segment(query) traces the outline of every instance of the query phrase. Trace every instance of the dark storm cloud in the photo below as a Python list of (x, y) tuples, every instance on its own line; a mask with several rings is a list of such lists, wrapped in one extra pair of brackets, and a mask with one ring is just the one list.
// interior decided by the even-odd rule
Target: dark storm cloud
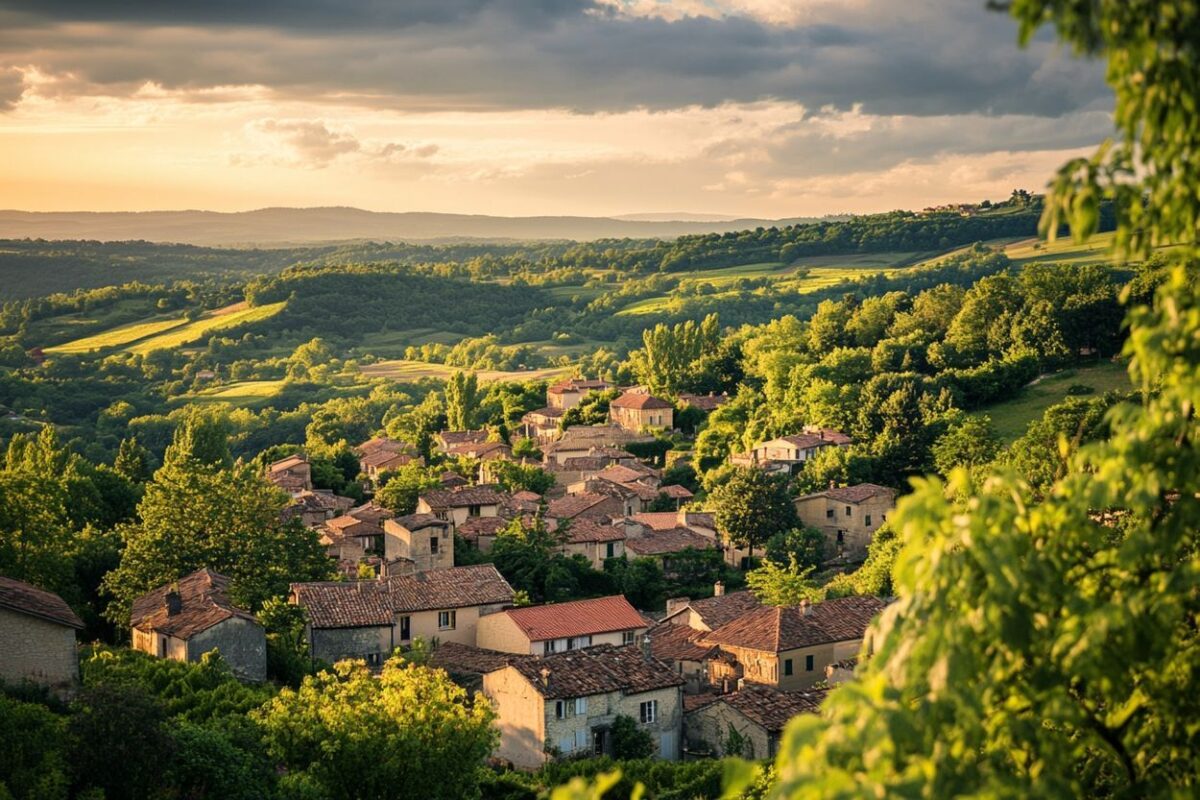
[(15, 69), (8, 69), (0, 68), (0, 111), (7, 110), (15, 106), (24, 93), (24, 80), (23, 73)]
[(176, 3), (91, 0), (25, 0), (0, 4), (0, 63), (63, 77), (60, 92), (121, 94), (149, 81), (171, 88), (192, 89), (234, 85), (264, 85), (286, 96), (314, 99), (335, 95), (378, 106), (523, 109), (559, 107), (588, 112), (636, 108), (663, 109), (773, 99), (796, 101), (810, 108), (862, 106), (868, 113), (934, 115), (963, 113), (1061, 115), (1107, 100), (1100, 67), (1057, 57), (1051, 44), (1041, 39), (1023, 52), (1015, 46), (1015, 27), (1007, 18), (984, 10), (982, 1), (878, 0), (829, 11), (795, 26), (773, 25), (745, 17), (662, 19), (624, 16), (588, 0), (411, 0), (397, 4), (373, 0)]

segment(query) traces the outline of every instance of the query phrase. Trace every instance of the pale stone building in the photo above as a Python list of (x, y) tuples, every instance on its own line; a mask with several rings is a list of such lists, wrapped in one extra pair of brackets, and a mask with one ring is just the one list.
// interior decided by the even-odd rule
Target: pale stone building
[(196, 663), (206, 653), (216, 649), (235, 675), (244, 680), (260, 682), (266, 680), (266, 646), (265, 631), (254, 615), (233, 605), (228, 597), (229, 578), (207, 569), (201, 569), (172, 583), (161, 586), (133, 601), (131, 617), (132, 647), (154, 656)]
[(796, 512), (804, 525), (822, 531), (825, 535), (827, 557), (854, 560), (865, 559), (868, 547), (876, 530), (885, 523), (895, 507), (896, 491), (890, 488), (868, 483), (839, 487), (799, 497), (795, 501)]
[(510, 609), (484, 617), (479, 622), (477, 645), (482, 648), (520, 654), (545, 655), (607, 644), (618, 646), (635, 644), (648, 627), (646, 619), (621, 595)]
[(685, 738), (690, 751), (704, 752), (716, 757), (735, 756), (758, 760), (772, 758), (776, 755), (783, 730), (791, 719), (801, 714), (817, 714), (827, 691), (822, 689), (788, 692), (748, 684), (738, 691), (704, 696), (689, 704), (684, 720)]
[(519, 659), (483, 676), (483, 691), (496, 709), (501, 742), (494, 755), (524, 769), (536, 769), (555, 756), (612, 754), (611, 729), (619, 715), (629, 717), (651, 736), (657, 757), (674, 761), (679, 758), (682, 734), (682, 678), (638, 645), (623, 647), (600, 646), (541, 658)]
[(418, 638), (431, 642), (453, 642), (475, 646), (479, 619), (513, 605), (513, 590), (491, 563), (384, 577), (376, 580), (298, 583), (291, 585), (290, 601), (305, 608), (308, 615), (307, 633), (311, 655), (315, 660), (332, 663), (345, 658), (363, 659), (373, 666), (379, 666), (398, 647), (408, 645)]
[(610, 416), (614, 424), (630, 431), (641, 431), (645, 429), (662, 428), (669, 429), (673, 427), (673, 405), (667, 401), (649, 394), (642, 393), (626, 392), (612, 401), (610, 405)]
[(312, 489), (311, 465), (306, 456), (300, 452), (276, 461), (267, 466), (267, 480), (276, 486), (291, 494)]
[(384, 560), (389, 563), (399, 559), (410, 562), (413, 570), (422, 571), (450, 568), (454, 566), (454, 538), (450, 522), (430, 514), (418, 513), (384, 520)]
[(417, 514), (431, 514), (450, 523), (455, 528), (473, 517), (495, 517), (499, 515), (506, 497), (494, 487), (477, 485), (430, 490), (420, 495), (416, 510)]
[(76, 648), (76, 633), (83, 628), (83, 623), (72, 609), (57, 595), (21, 581), (0, 576), (0, 682), (14, 686), (29, 682), (60, 692), (68, 690), (78, 681), (78, 660)]

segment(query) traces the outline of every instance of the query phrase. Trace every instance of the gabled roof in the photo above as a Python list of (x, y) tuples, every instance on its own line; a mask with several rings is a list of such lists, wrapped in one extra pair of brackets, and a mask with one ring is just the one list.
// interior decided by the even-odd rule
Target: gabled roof
[(675, 484), (660, 487), (659, 491), (670, 499), (685, 500), (693, 498), (694, 494), (684, 486)]
[(392, 625), (395, 615), (414, 612), (512, 603), (513, 590), (491, 563), (427, 571), (408, 575), (391, 576), (381, 580), (362, 581), (297, 583), (290, 586), (296, 601), (307, 609), (312, 626), (319, 628), (337, 628)]
[(670, 529), (660, 530), (650, 529), (640, 536), (631, 537), (626, 540), (626, 549), (640, 556), (666, 555), (683, 551), (690, 548), (699, 550), (714, 548), (715, 541), (686, 528), (675, 527)]
[(832, 446), (833, 442), (825, 439), (817, 434), (803, 433), (779, 437), (776, 441), (784, 441), (794, 446), (799, 450), (803, 450), (827, 446)]
[(618, 647), (601, 645), (540, 658), (522, 659), (509, 665), (523, 676), (544, 699), (554, 699), (584, 697), (616, 691), (634, 694), (682, 685), (684, 681), (670, 666), (654, 658), (646, 658), (637, 645)]
[(410, 444), (384, 436), (377, 436), (362, 443), (353, 449), (360, 457), (364, 458), (372, 454), (385, 451), (397, 453), (409, 451), (413, 449)]
[(450, 522), (441, 519), (432, 514), (416, 513), (394, 518), (390, 521), (406, 529), (411, 532), (433, 527), (442, 528), (449, 528)]
[(548, 503), (546, 515), (550, 518), (559, 519), (572, 519), (607, 500), (608, 496), (592, 493), (576, 494), (553, 499)]
[(610, 403), (610, 407), (625, 408), (638, 410), (657, 409), (672, 409), (671, 403), (649, 394), (626, 392), (615, 399)]
[(649, 477), (655, 477), (654, 471), (644, 467), (640, 469), (634, 467), (618, 464), (609, 464), (596, 474), (595, 478), (611, 481), (617, 483), (630, 483), (642, 480)]
[(285, 471), (298, 466), (310, 464), (304, 453), (297, 453), (275, 461), (268, 465), (268, 471), (272, 473)]
[(682, 404), (691, 406), (703, 411), (709, 412), (713, 410), (727, 402), (731, 399), (728, 394), (724, 393), (719, 395), (714, 394), (702, 395), (684, 393), (679, 395), (679, 399)]
[(655, 657), (665, 661), (702, 661), (717, 657), (720, 653), (719, 646), (701, 643), (704, 632), (687, 626), (669, 623), (660, 623), (649, 630), (652, 652)]
[(769, 687), (746, 684), (743, 688), (735, 692), (719, 696), (717, 702), (722, 702), (739, 712), (748, 719), (773, 734), (781, 731), (794, 716), (806, 713), (819, 713), (821, 704), (828, 693), (828, 689), (815, 689), (804, 691), (780, 691)]
[(450, 641), (439, 643), (432, 653), (430, 659), (431, 665), (442, 669), (452, 674), (482, 674), (498, 670), (515, 661), (534, 658), (533, 656), (490, 650)]
[(453, 488), (428, 490), (420, 495), (420, 499), (424, 500), (431, 508), (450, 508), (467, 507), (477, 505), (500, 505), (504, 500), (504, 495), (493, 487), (489, 486), (479, 485), (475, 486), (458, 486)]
[(370, 467), (380, 470), (403, 466), (420, 460), (419, 457), (405, 453), (388, 450), (377, 450), (361, 457), (360, 464), (363, 468)]
[(547, 392), (553, 394), (561, 394), (567, 391), (582, 391), (603, 390), (609, 388), (610, 384), (603, 380), (599, 379), (568, 379), (557, 382), (548, 387)]
[(495, 536), (512, 521), (503, 517), (481, 517), (471, 517), (456, 527), (456, 534), (468, 541), (476, 543), (481, 536)]
[(824, 496), (836, 501), (853, 504), (857, 504), (876, 497), (885, 497), (893, 500), (897, 492), (891, 488), (869, 483), (864, 483), (851, 486), (837, 487), (804, 496), (797, 499), (805, 499)]
[(646, 627), (645, 620), (621, 594), (607, 597), (509, 609), (504, 612), (531, 641), (577, 637)]
[(825, 440), (835, 445), (840, 446), (850, 445), (854, 441), (852, 437), (837, 429), (823, 428), (816, 426), (805, 426), (804, 433), (816, 434)]
[(362, 521), (381, 523), (385, 520), (393, 517), (396, 515), (389, 509), (372, 501), (351, 509), (348, 513), (346, 514)]
[(585, 517), (581, 517), (571, 520), (568, 524), (568, 543), (577, 544), (626, 540), (626, 535), (623, 526), (616, 526)]
[(526, 413), (523, 417), (530, 417), (539, 416), (551, 419), (557, 419), (562, 417), (565, 413), (564, 409), (546, 406)]
[(0, 607), (58, 624), (77, 629), (82, 629), (84, 625), (78, 616), (60, 596), (22, 581), (11, 578), (0, 576)]
[(851, 596), (827, 600), (816, 604), (786, 607), (764, 606), (741, 616), (713, 630), (703, 638), (707, 642), (775, 653), (802, 647), (861, 639), (874, 618), (886, 605), (885, 601), (872, 597)]
[(686, 511), (681, 519), (680, 512), (646, 512), (634, 514), (631, 518), (636, 522), (656, 530), (663, 530), (681, 526), (688, 527), (701, 527), (706, 529), (715, 530), (715, 524), (711, 513)]
[(435, 434), (436, 439), (440, 442), (443, 447), (450, 447), (454, 445), (470, 442), (478, 443), (482, 443), (487, 441), (489, 435), (488, 431), (484, 429), (478, 430), (456, 431), (443, 431)]
[(710, 629), (716, 629), (745, 614), (760, 609), (762, 604), (749, 591), (738, 591), (722, 595), (690, 601), (685, 607), (698, 615), (702, 623)]
[[(177, 638), (186, 640), (228, 619), (236, 617), (257, 623), (256, 618), (248, 612), (233, 605), (228, 596), (229, 578), (204, 568), (181, 578), (173, 584), (165, 584), (134, 600), (131, 613), (131, 627), (143, 630), (151, 630)], [(169, 613), (168, 596), (172, 591), (179, 594), (180, 610), (174, 614)]]

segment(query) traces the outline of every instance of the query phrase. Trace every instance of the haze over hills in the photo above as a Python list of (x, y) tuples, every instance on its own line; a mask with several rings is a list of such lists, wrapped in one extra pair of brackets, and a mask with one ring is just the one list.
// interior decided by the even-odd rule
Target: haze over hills
[(590, 240), (608, 238), (670, 238), (690, 234), (736, 231), (764, 227), (813, 222), (816, 218), (762, 219), (707, 219), (701, 218), (661, 219), (656, 215), (636, 215), (632, 218), (557, 216), (509, 217), (423, 212), (377, 212), (345, 207), (291, 208), (278, 207), (231, 213), (195, 210), (136, 212), (36, 212), (0, 210), (0, 238), (118, 241), (139, 240), (212, 246), (293, 244), (368, 239), (417, 241), (476, 240)]

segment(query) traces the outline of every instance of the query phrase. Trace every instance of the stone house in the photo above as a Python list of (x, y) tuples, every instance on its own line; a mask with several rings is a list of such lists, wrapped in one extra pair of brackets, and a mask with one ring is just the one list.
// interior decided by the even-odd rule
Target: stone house
[(78, 660), (76, 646), (76, 633), (84, 627), (82, 621), (60, 596), (22, 581), (0, 576), (0, 682), (14, 686), (29, 682), (59, 692), (67, 691), (78, 682)]
[(613, 423), (627, 430), (636, 432), (652, 428), (672, 429), (674, 407), (667, 401), (649, 394), (626, 392), (612, 401), (610, 405), (610, 416)]
[(665, 575), (672, 577), (676, 575), (673, 559), (686, 551), (692, 550), (699, 551), (716, 549), (716, 542), (685, 527), (676, 527), (668, 529), (658, 529), (644, 528), (638, 533), (627, 538), (625, 546), (631, 557), (653, 559), (659, 563)]
[(498, 517), (505, 500), (505, 495), (494, 487), (478, 485), (429, 490), (419, 496), (416, 512), (420, 514), (431, 514), (449, 522), (455, 529), (472, 517)]
[(303, 453), (297, 453), (271, 463), (267, 467), (267, 480), (274, 485), (290, 494), (312, 489), (311, 464)]
[(594, 569), (603, 571), (605, 559), (622, 557), (626, 551), (625, 545), (627, 536), (625, 526), (610, 524), (605, 521), (583, 516), (579, 516), (567, 523), (566, 539), (561, 546), (561, 552), (567, 556), (578, 555), (584, 556)]
[(554, 524), (561, 520), (574, 520), (580, 518), (588, 518), (601, 521), (606, 521), (614, 517), (624, 517), (630, 513), (630, 503), (622, 498), (611, 495), (595, 493), (577, 494), (551, 499), (547, 505), (546, 518)]
[(783, 690), (807, 689), (824, 679), (829, 665), (858, 655), (867, 629), (886, 603), (878, 598), (852, 596), (788, 607), (762, 606), (709, 631), (700, 641), (706, 644), (714, 644), (734, 656), (741, 665), (745, 681), (773, 686)]
[(578, 406), (584, 397), (593, 391), (598, 392), (606, 391), (613, 386), (607, 382), (601, 379), (590, 380), (586, 379), (572, 378), (550, 385), (547, 389), (546, 405), (554, 410), (564, 411)]
[(611, 729), (618, 716), (629, 716), (651, 736), (658, 757), (670, 760), (679, 759), (682, 729), (682, 678), (639, 646), (615, 647), (604, 645), (540, 658), (518, 659), (499, 669), (483, 675), (483, 691), (496, 709), (501, 741), (494, 755), (524, 769), (536, 769), (554, 756), (612, 754)]
[(264, 629), (253, 614), (234, 605), (228, 598), (229, 578), (205, 568), (149, 592), (133, 601), (130, 623), (132, 630), (132, 648), (154, 656), (195, 663), (206, 653), (216, 649), (235, 675), (243, 680), (260, 682), (266, 679), (266, 642)]
[(322, 526), (328, 521), (349, 511), (355, 502), (352, 498), (339, 496), (328, 490), (303, 490), (292, 495), (292, 501), (281, 513), (284, 522), (297, 517), (305, 527), (314, 528)]
[[(769, 759), (776, 755), (783, 730), (791, 719), (801, 714), (817, 714), (828, 690), (817, 689), (806, 691), (780, 691), (766, 687), (748, 684), (736, 692), (703, 696), (688, 705), (684, 718), (685, 738), (689, 751), (705, 752), (715, 757), (738, 756), (749, 759)], [(729, 745), (740, 745), (740, 749), (731, 753)]]
[(485, 428), (480, 430), (452, 431), (443, 431), (434, 435), (434, 444), (440, 452), (445, 452), (449, 449), (459, 445), (470, 443), (481, 444), (488, 441), (489, 433)]
[(429, 642), (453, 642), (475, 646), (479, 618), (512, 606), (513, 590), (491, 563), (392, 576), (366, 581), (292, 583), (290, 601), (305, 608), (309, 618), (306, 630), (313, 659), (331, 663), (347, 658), (363, 659), (376, 668), (398, 647), (411, 644), (417, 637)]
[(712, 540), (715, 544), (719, 539), (715, 522), (712, 514), (707, 512), (699, 512), (683, 510), (664, 512), (645, 512), (632, 515), (632, 520), (637, 523), (653, 530), (669, 530), (675, 528), (685, 528)]
[(548, 406), (525, 413), (522, 417), (519, 432), (522, 436), (541, 442), (551, 441), (559, 435), (559, 425), (564, 414), (564, 409)]
[(388, 563), (398, 559), (410, 562), (414, 571), (423, 571), (449, 568), (454, 566), (454, 537), (450, 523), (431, 514), (418, 513), (385, 520), (383, 525), (384, 537), (384, 558)]
[(659, 660), (671, 665), (685, 681), (684, 691), (688, 696), (720, 689), (726, 691), (735, 686), (742, 675), (741, 668), (736, 659), (715, 645), (701, 642), (705, 632), (680, 624), (661, 623), (648, 630), (652, 654)]
[(861, 560), (866, 558), (867, 550), (875, 532), (895, 509), (896, 490), (890, 488), (868, 483), (834, 488), (796, 498), (795, 507), (802, 523), (806, 526), (822, 531), (825, 536), (827, 557)]
[(461, 536), (463, 540), (473, 545), (483, 553), (487, 553), (491, 551), (497, 536), (512, 520), (505, 517), (498, 516), (494, 517), (471, 517), (461, 524), (457, 526), (451, 538), (453, 539), (454, 535)]
[(366, 555), (383, 556), (385, 544), (384, 522), (396, 515), (391, 510), (372, 502), (351, 509), (345, 514), (328, 520), (323, 527), (324, 534), (323, 541), (328, 547), (334, 547), (347, 540), (352, 540)]
[(853, 443), (852, 438), (837, 430), (809, 427), (800, 433), (781, 437), (757, 444), (749, 452), (733, 455), (729, 460), (733, 465), (757, 467), (766, 471), (791, 475), (795, 473), (822, 448), (829, 447), (847, 446)]
[(424, 461), (421, 457), (404, 452), (396, 452), (388, 450), (379, 450), (363, 456), (359, 460), (361, 471), (371, 486), (377, 485), (382, 475), (387, 472), (397, 470), (410, 464), (422, 465)]
[(479, 622), (477, 645), (482, 648), (498, 651), (539, 656), (603, 645), (621, 646), (635, 644), (638, 636), (646, 631), (648, 624), (643, 616), (621, 595), (510, 609), (484, 617)]

